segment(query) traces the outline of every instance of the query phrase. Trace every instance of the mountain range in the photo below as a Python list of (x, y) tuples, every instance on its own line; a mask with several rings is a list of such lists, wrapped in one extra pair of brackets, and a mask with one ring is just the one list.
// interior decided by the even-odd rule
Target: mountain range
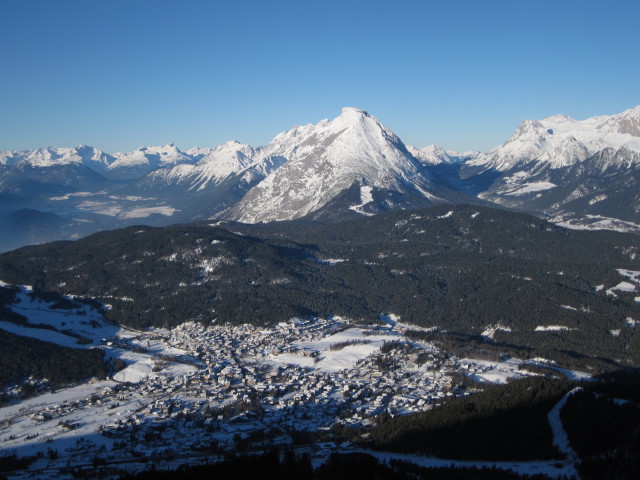
[(365, 216), (398, 209), (410, 209), (445, 203), (491, 205), (532, 213), (569, 227), (640, 231), (640, 190), (636, 187), (640, 171), (640, 105), (616, 115), (594, 117), (581, 121), (562, 115), (523, 121), (509, 139), (489, 152), (455, 153), (433, 145), (420, 149), (407, 145), (373, 116), (360, 109), (347, 107), (335, 119), (293, 128), (276, 136), (267, 146), (255, 147), (230, 140), (214, 148), (180, 149), (173, 144), (139, 148), (133, 152), (109, 154), (85, 145), (68, 148), (44, 148), (19, 152), (0, 152), (0, 220), (6, 227), (0, 237), (2, 251), (30, 243), (81, 237), (97, 231), (139, 223), (161, 225), (205, 219), (221, 219), (252, 223), (301, 219), (324, 222)]

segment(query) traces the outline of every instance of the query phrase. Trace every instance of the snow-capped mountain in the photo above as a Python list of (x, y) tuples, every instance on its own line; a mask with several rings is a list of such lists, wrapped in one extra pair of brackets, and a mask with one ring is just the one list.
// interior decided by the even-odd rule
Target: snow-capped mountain
[[(406, 145), (375, 117), (358, 108), (344, 108), (337, 118), (284, 130), (265, 146), (256, 147), (232, 141), (210, 148), (179, 149), (175, 144), (139, 148), (133, 152), (110, 155), (92, 147), (48, 148), (19, 152), (0, 152), (0, 223), (6, 227), (12, 214), (23, 209), (56, 214), (63, 220), (57, 238), (72, 238), (103, 229), (136, 223), (164, 224), (203, 219), (228, 219), (251, 223), (302, 218), (329, 221), (399, 209), (415, 208), (438, 203), (485, 203), (537, 213), (565, 225), (594, 228), (614, 228), (640, 231), (640, 105), (619, 114), (576, 120), (561, 114), (539, 120), (525, 120), (505, 143), (487, 153), (469, 152), (460, 154), (432, 145), (420, 149)], [(32, 223), (45, 216), (29, 215)]]
[(470, 152), (461, 154), (451, 151), (446, 151), (440, 147), (434, 144), (419, 149), (413, 146), (407, 145), (407, 150), (417, 159), (426, 165), (432, 165), (453, 164), (461, 162), (474, 155), (474, 153)]
[(95, 148), (83, 145), (67, 148), (57, 148), (51, 147), (18, 152), (0, 152), (0, 194), (8, 195), (8, 198), (21, 197), (32, 197), (42, 194), (62, 193), (71, 190), (90, 188), (101, 188), (106, 180), (102, 175), (115, 158)]
[(193, 157), (200, 159), (194, 164), (183, 163), (169, 168), (159, 168), (151, 172), (135, 184), (143, 192), (173, 199), (181, 205), (180, 210), (190, 218), (200, 218), (215, 217), (223, 210), (234, 205), (243, 198), (247, 191), (284, 163), (286, 158), (276, 155), (271, 155), (262, 148), (256, 148), (232, 140), (212, 149), (194, 149), (190, 151)]
[[(250, 223), (293, 219), (302, 217), (318, 210), (355, 184), (359, 185), (363, 192), (357, 206), (361, 209), (367, 204), (374, 201), (372, 189), (401, 192), (407, 195), (419, 196), (426, 201), (438, 200), (429, 191), (433, 186), (423, 166), (408, 150), (398, 137), (380, 123), (378, 119), (357, 108), (344, 108), (339, 116), (332, 121), (324, 120), (315, 125), (307, 125), (284, 132), (278, 136), (263, 150), (287, 158), (287, 162), (250, 190), (240, 202), (227, 213), (228, 218)], [(389, 200), (385, 199), (387, 207), (392, 208)]]
[(195, 159), (178, 148), (172, 143), (162, 146), (152, 146), (142, 147), (130, 153), (115, 153), (116, 160), (108, 166), (107, 173), (110, 178), (128, 179), (139, 178), (150, 172), (159, 168), (170, 167), (180, 164), (187, 163), (193, 163)]
[(465, 166), (467, 176), (491, 172), (496, 176), (493, 183), (478, 196), (484, 199), (508, 207), (543, 213), (566, 225), (593, 228), (614, 228), (640, 230), (640, 195), (637, 185), (640, 169), (640, 105), (616, 115), (595, 117), (579, 121), (564, 115), (557, 115), (536, 121), (525, 120), (505, 143), (486, 154), (468, 162)]
[(559, 168), (575, 164), (606, 148), (617, 150), (623, 148), (632, 151), (640, 152), (640, 105), (616, 115), (594, 117), (580, 121), (564, 115), (556, 115), (539, 120), (524, 120), (513, 134), (505, 143), (489, 152), (486, 156), (477, 159), (473, 162), (478, 165), (487, 165), (500, 171), (507, 171), (520, 163), (533, 161), (548, 165), (552, 168)]
[(9, 167), (20, 165), (34, 167), (48, 167), (64, 165), (78, 164), (86, 166), (100, 172), (108, 168), (116, 159), (116, 158), (97, 149), (86, 145), (78, 145), (78, 146), (67, 148), (58, 148), (50, 147), (17, 152), (13, 151), (0, 152), (0, 164)]
[(150, 183), (171, 185), (182, 184), (189, 189), (202, 190), (208, 186), (218, 184), (226, 178), (245, 169), (253, 163), (256, 151), (249, 145), (242, 144), (236, 141), (230, 141), (211, 149), (192, 149), (188, 151), (192, 158), (197, 157), (198, 161), (194, 164), (182, 163), (171, 168), (160, 169), (150, 174), (148, 179)]

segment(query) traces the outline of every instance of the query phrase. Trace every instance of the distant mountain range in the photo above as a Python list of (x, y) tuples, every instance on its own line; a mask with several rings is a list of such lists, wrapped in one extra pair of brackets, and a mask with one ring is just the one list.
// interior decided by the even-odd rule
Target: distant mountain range
[(181, 150), (173, 144), (157, 147), (142, 147), (133, 152), (109, 154), (88, 146), (0, 152), (0, 222), (6, 226), (0, 236), (0, 249), (5, 250), (29, 243), (81, 237), (93, 232), (139, 223), (161, 225), (203, 219), (225, 219), (251, 223), (299, 219), (328, 222), (399, 209), (409, 209), (444, 203), (495, 205), (530, 212), (570, 227), (640, 231), (640, 190), (638, 186), (640, 159), (640, 106), (615, 115), (594, 117), (581, 122), (560, 114), (537, 121), (525, 120), (505, 143), (487, 153), (473, 152), (458, 154), (433, 145), (420, 149), (404, 144), (397, 136), (366, 111), (345, 107), (337, 118), (297, 127), (276, 136), (267, 146), (257, 148), (231, 141), (213, 148)]

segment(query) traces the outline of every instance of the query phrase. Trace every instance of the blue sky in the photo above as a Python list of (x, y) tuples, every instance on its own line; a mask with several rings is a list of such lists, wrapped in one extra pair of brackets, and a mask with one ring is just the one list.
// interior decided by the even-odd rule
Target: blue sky
[(563, 113), (579, 118), (616, 113), (640, 104), (640, 45), (637, 22), (640, 17), (640, 2), (632, 0), (476, 1), (325, 1), (67, 0), (1, 0), (0, 11), (0, 150), (88, 144), (110, 152), (133, 150), (140, 146), (175, 142), (179, 147), (212, 146), (233, 139), (256, 146), (265, 144), (278, 133), (297, 124), (315, 123), (338, 115), (342, 106), (365, 108), (408, 143), (420, 147), (433, 142), (452, 150), (487, 150), (505, 141), (521, 120)]

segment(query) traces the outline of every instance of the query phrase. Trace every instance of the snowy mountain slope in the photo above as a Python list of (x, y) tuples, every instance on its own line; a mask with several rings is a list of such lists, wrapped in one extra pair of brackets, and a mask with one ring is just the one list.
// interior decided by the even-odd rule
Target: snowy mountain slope
[(110, 165), (110, 169), (121, 168), (125, 166), (131, 166), (148, 165), (153, 168), (157, 168), (162, 166), (173, 165), (184, 162), (189, 162), (194, 159), (178, 148), (172, 143), (162, 146), (152, 146), (142, 147), (130, 153), (115, 153), (116, 161)]
[(483, 198), (507, 207), (542, 212), (568, 226), (591, 228), (606, 228), (630, 231), (640, 231), (640, 190), (637, 186), (640, 182), (640, 153), (628, 151), (625, 147), (618, 150), (607, 148), (574, 165), (555, 169), (548, 167), (540, 168), (539, 164), (528, 170), (509, 171), (507, 175), (494, 184), (490, 190), (481, 194)]
[(110, 179), (119, 180), (130, 180), (141, 177), (154, 169), (185, 163), (195, 163), (194, 157), (180, 150), (173, 143), (165, 146), (143, 147), (129, 153), (118, 153), (111, 155), (89, 146), (83, 145), (67, 148), (58, 148), (50, 147), (19, 152), (11, 151), (0, 152), (0, 166), (4, 167), (5, 172), (14, 168), (31, 169), (36, 173), (39, 168), (42, 177), (48, 176), (50, 171), (45, 169), (72, 165), (86, 167)]
[(82, 145), (68, 148), (58, 148), (50, 147), (24, 151), (19, 152), (11, 151), (0, 152), (0, 165), (4, 165), (10, 167), (18, 165), (36, 167), (48, 167), (62, 165), (78, 164), (86, 166), (99, 172), (103, 171), (116, 160), (116, 158), (93, 147)]
[(212, 152), (215, 148), (207, 147), (196, 147), (198, 146), (184, 150), (184, 153), (191, 157), (196, 162), (200, 160), (205, 156)]
[(127, 225), (136, 217), (156, 226), (207, 218), (225, 218), (249, 223), (304, 218), (322, 221), (334, 221), (391, 210), (418, 208), (436, 203), (495, 204), (543, 215), (568, 225), (640, 229), (640, 205), (637, 182), (640, 159), (640, 105), (616, 115), (601, 116), (579, 121), (561, 114), (539, 120), (525, 120), (505, 143), (486, 154), (475, 152), (457, 153), (432, 145), (419, 149), (406, 145), (376, 118), (357, 108), (345, 108), (336, 119), (295, 127), (279, 134), (266, 146), (254, 147), (233, 141), (211, 148), (180, 149), (173, 144), (142, 148), (130, 153), (110, 155), (92, 147), (49, 148), (20, 152), (0, 152), (0, 222), (19, 210), (30, 209), (59, 216), (66, 227), (63, 234), (72, 239), (99, 230)]
[(472, 161), (473, 165), (485, 165), (500, 171), (506, 171), (523, 162), (535, 161), (546, 164), (553, 168), (559, 168), (577, 163), (606, 148), (617, 150), (624, 148), (630, 151), (640, 152), (640, 105), (619, 114), (607, 116), (599, 116), (580, 121), (564, 115), (557, 115), (538, 120), (524, 120), (507, 141), (484, 156)]
[(149, 173), (133, 185), (134, 189), (165, 199), (182, 211), (181, 219), (198, 219), (215, 217), (223, 210), (234, 205), (243, 198), (247, 191), (284, 163), (286, 158), (275, 155), (265, 155), (262, 148), (255, 149), (251, 146), (232, 141), (206, 151), (200, 150), (196, 154), (201, 159), (195, 164), (182, 164), (169, 168), (159, 168)]
[(419, 149), (413, 146), (407, 145), (407, 150), (417, 159), (425, 165), (431, 165), (454, 164), (471, 160), (478, 156), (481, 152), (469, 152), (459, 153), (452, 151), (446, 151), (440, 147), (434, 144)]
[(149, 184), (162, 185), (175, 185), (182, 184), (190, 190), (201, 190), (210, 185), (216, 185), (229, 176), (237, 173), (245, 169), (252, 164), (255, 156), (255, 150), (250, 146), (235, 141), (231, 141), (222, 144), (212, 149), (192, 149), (192, 158), (199, 157), (196, 164), (182, 163), (170, 168), (159, 169), (151, 173), (146, 180)]
[(194, 159), (189, 155), (178, 148), (172, 143), (162, 146), (154, 146), (142, 147), (130, 153), (115, 153), (116, 160), (109, 165), (107, 172), (108, 178), (121, 179), (128, 179), (139, 178), (156, 169), (164, 167), (169, 167), (185, 163), (194, 163)]
[[(0, 289), (6, 289), (3, 293), (3, 300), (14, 296), (13, 302), (4, 302), (3, 307), (8, 308), (14, 313), (22, 316), (26, 320), (20, 323), (5, 321), (0, 321), (0, 330), (5, 330), (25, 336), (53, 342), (72, 348), (82, 346), (86, 347), (99, 345), (101, 338), (114, 336), (120, 328), (106, 322), (103, 316), (100, 303), (93, 300), (53, 294), (47, 299), (38, 296), (38, 292), (33, 290), (30, 286), (10, 286), (0, 280)], [(83, 343), (77, 340), (84, 339)]]
[(581, 121), (560, 114), (537, 121), (525, 120), (507, 142), (483, 156), (470, 160), (461, 167), (460, 176), (472, 181), (480, 175), (493, 177), (492, 183), (478, 193), (480, 198), (510, 208), (516, 208), (545, 215), (568, 226), (584, 228), (611, 228), (640, 231), (640, 204), (637, 182), (640, 165), (640, 105), (616, 115), (594, 117)]
[(398, 137), (365, 111), (354, 108), (344, 108), (339, 116), (332, 121), (324, 120), (317, 124), (298, 127), (279, 135), (265, 148), (265, 152), (276, 152), (288, 159), (286, 163), (249, 191), (241, 201), (226, 214), (227, 218), (250, 223), (299, 218), (319, 209), (356, 182), (360, 185), (409, 193), (429, 198), (428, 191), (433, 185), (420, 162), (415, 159)]

